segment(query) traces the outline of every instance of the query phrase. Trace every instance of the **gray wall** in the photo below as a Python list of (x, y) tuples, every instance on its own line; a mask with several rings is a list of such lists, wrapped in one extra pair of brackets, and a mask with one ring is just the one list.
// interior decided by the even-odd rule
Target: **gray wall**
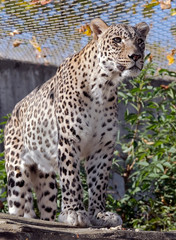
[(25, 96), (30, 92), (37, 86), (41, 84), (50, 78), (54, 75), (57, 69), (55, 66), (51, 66), (37, 65), (28, 63), (24, 63), (16, 61), (6, 60), (0, 60), (0, 119), (1, 121), (2, 117), (9, 113), (11, 113), (16, 103), (18, 102)]

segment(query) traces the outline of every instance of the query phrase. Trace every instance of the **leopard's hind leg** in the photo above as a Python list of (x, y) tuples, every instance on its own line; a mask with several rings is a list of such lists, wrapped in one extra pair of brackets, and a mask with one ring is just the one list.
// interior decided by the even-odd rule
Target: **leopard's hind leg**
[(8, 197), (7, 198), (9, 210), (9, 213), (18, 216), (31, 217), (35, 217), (35, 213), (33, 209), (33, 205), (32, 186), (30, 176), (30, 167), (25, 165), (21, 158), (21, 156), (23, 149), (23, 137), (22, 137), (20, 124), (17, 117), (13, 117), (7, 122), (5, 129), (4, 143), (5, 151), (6, 168), (7, 176), (8, 187), (7, 193)]

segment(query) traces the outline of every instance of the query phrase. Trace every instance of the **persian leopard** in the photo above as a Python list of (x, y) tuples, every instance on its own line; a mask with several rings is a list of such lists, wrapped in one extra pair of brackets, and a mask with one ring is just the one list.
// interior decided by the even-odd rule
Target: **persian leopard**
[[(33, 91), (16, 105), (10, 118), (5, 128), (5, 150), (6, 168), (8, 180), (8, 199), (9, 213), (19, 216), (28, 217), (36, 217), (33, 208), (33, 201), (32, 190), (36, 192), (40, 218), (46, 220), (55, 220), (57, 205), (57, 193), (56, 174), (59, 175), (62, 194), (62, 210), (59, 216), (59, 221), (70, 225), (83, 227), (92, 225), (108, 227), (121, 225), (123, 220), (115, 213), (105, 211), (106, 193), (116, 139), (117, 131), (117, 84), (127, 77), (136, 77), (140, 72), (143, 66), (145, 40), (149, 30), (148, 24), (141, 22), (134, 27), (124, 24), (117, 24), (109, 26), (99, 18), (91, 21), (90, 26), (93, 33), (93, 39), (78, 53), (66, 59), (57, 71), (55, 76)], [(89, 197), (89, 206), (86, 212), (83, 202), (83, 190), (80, 177), (80, 162), (83, 158), (85, 162)]]

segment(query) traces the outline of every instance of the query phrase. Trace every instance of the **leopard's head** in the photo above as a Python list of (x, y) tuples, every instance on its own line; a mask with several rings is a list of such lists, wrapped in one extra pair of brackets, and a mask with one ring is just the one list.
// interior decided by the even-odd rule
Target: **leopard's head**
[(139, 23), (133, 27), (126, 24), (116, 24), (109, 26), (104, 22), (98, 18), (93, 20), (92, 19), (90, 26), (93, 33), (93, 37), (96, 44), (97, 45), (99, 61), (100, 66), (107, 71), (118, 72), (123, 77), (134, 77), (138, 75), (143, 67), (144, 61), (144, 57), (145, 43), (146, 37), (149, 31), (149, 26), (144, 22)]

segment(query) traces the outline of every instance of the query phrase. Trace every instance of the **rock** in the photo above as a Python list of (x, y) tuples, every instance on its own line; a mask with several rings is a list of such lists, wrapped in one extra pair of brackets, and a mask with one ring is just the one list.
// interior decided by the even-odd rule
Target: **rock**
[(170, 232), (149, 232), (141, 231), (135, 232), (135, 230), (118, 230), (118, 228), (109, 228), (111, 229), (105, 228), (81, 228), (71, 227), (61, 223), (44, 221), (35, 219), (28, 219), (20, 217), (17, 217), (6, 214), (0, 214), (0, 240), (70, 240), (74, 239), (81, 240), (94, 240), (92, 239), (101, 240), (114, 240), (118, 239), (119, 240), (176, 240), (176, 231)]

